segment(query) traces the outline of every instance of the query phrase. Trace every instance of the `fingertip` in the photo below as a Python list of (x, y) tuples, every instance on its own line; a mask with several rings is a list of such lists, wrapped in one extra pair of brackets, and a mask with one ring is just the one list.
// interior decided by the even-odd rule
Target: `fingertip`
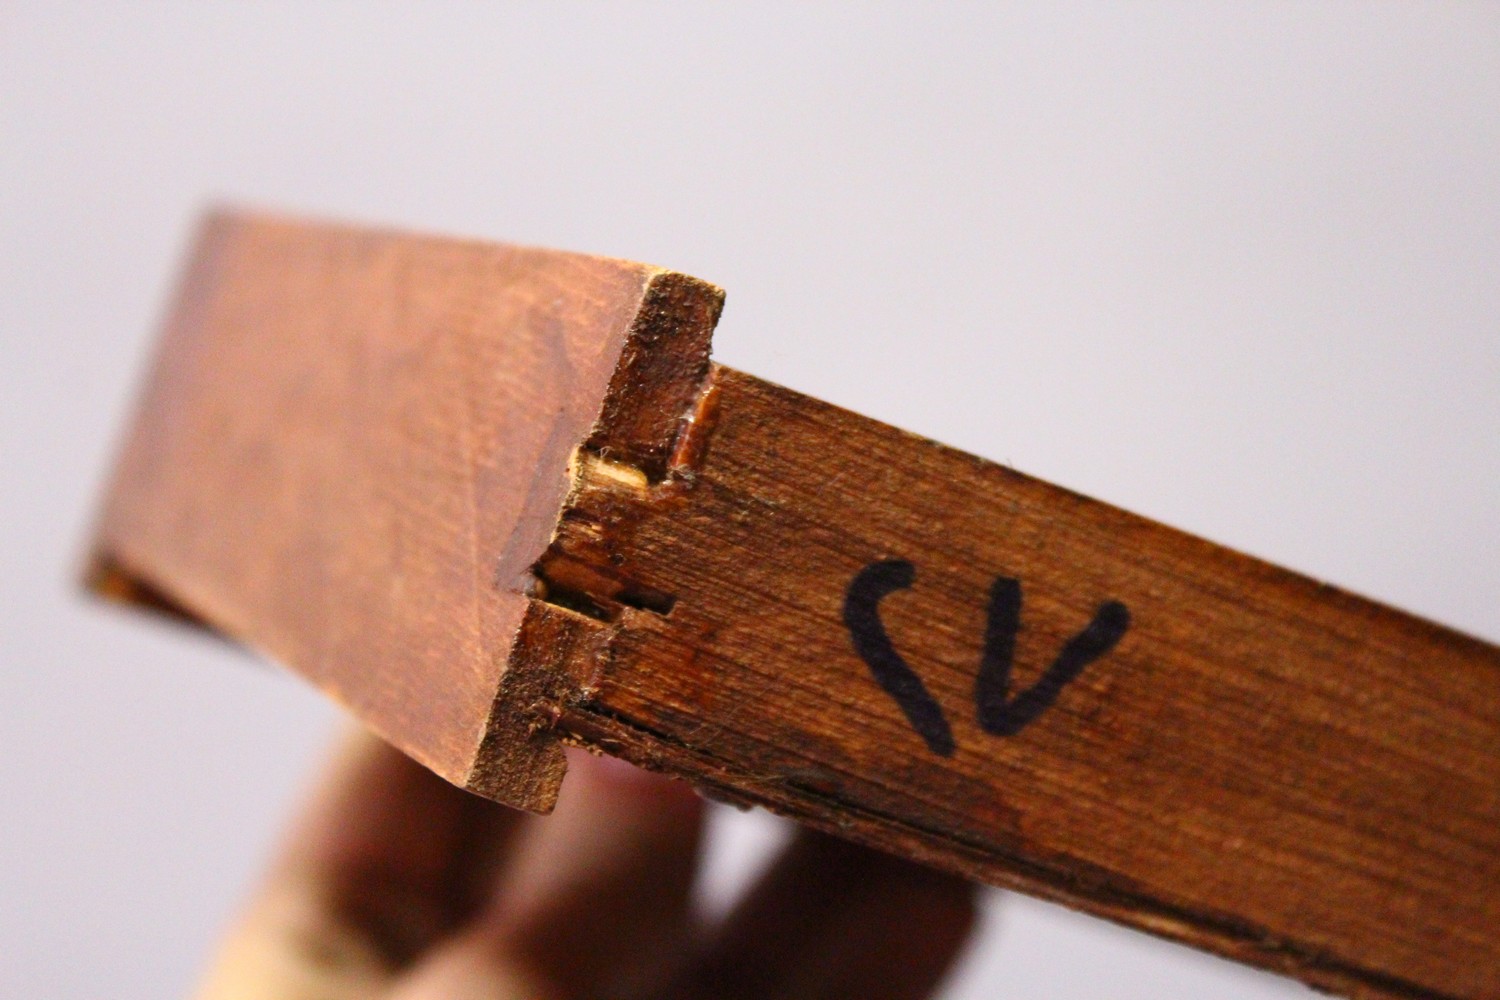
[(689, 786), (616, 760), (573, 750), (555, 813), (529, 824), (525, 841), (494, 900), (475, 947), (486, 948), (539, 982), (551, 983), (559, 996), (616, 996), (632, 992), (619, 985), (650, 981), (678, 954), (692, 918), (691, 892), (702, 833), (702, 805)]
[(569, 769), (580, 784), (588, 786), (588, 793), (602, 795), (628, 807), (644, 809), (649, 812), (664, 811), (674, 819), (695, 818), (702, 813), (704, 806), (701, 798), (687, 782), (652, 772), (618, 758), (576, 750), (570, 752)]

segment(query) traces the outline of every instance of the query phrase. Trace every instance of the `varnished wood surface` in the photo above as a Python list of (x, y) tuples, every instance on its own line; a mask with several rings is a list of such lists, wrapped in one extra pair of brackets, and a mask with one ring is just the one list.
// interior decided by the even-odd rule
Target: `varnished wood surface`
[[(549, 803), (563, 772), (561, 752), (545, 742), (513, 743), (503, 767), (488, 757), (474, 778), (475, 757), (493, 719), (510, 710), (496, 690), (534, 682), (507, 672), (509, 650), (525, 608), (530, 566), (547, 545), (567, 486), (570, 455), (583, 439), (610, 450), (612, 432), (594, 430), (605, 405), (642, 446), (611, 448), (625, 458), (650, 463), (675, 430), (661, 422), (680, 410), (707, 368), (707, 343), (722, 295), (713, 287), (641, 263), (225, 213), (205, 223), (109, 492), (95, 541), (100, 578), (143, 582), (188, 612), (305, 674), (390, 740), (453, 782), (484, 785), (495, 796), (538, 807)], [(631, 376), (625, 400), (612, 384), (618, 367)]]
[[(1355, 995), (1500, 996), (1500, 658), (1494, 648), (1116, 509), (729, 370), (717, 370), (702, 463), (654, 488), (586, 463), (543, 572), (596, 596), (610, 645), (560, 725), (582, 742), (712, 784), (731, 797), (772, 804), (828, 829), (920, 856), (992, 883), (1018, 886)], [(996, 577), (1017, 581), (1022, 598), (1008, 701), (1020, 699), (1108, 603), (1129, 609), (1126, 632), (1016, 733), (980, 724), (980, 675)], [(951, 729), (952, 749), (930, 746), (861, 656), (844, 618), (850, 587), (867, 566), (909, 562), (913, 579), (878, 605), (887, 636), (926, 688)], [(667, 614), (629, 605), (635, 593), (650, 593)], [(610, 567), (601, 581), (579, 567)]]
[(1500, 998), (1500, 651), (1483, 643), (870, 420), (706, 362), (718, 290), (675, 273), (620, 261), (226, 216), (208, 226), (101, 517), (95, 583), (117, 593), (191, 613), (301, 671), (439, 773), (506, 803), (546, 809), (562, 774), (558, 741), (575, 742), (688, 778), (708, 790), (994, 883), (1023, 889), (1353, 996)]

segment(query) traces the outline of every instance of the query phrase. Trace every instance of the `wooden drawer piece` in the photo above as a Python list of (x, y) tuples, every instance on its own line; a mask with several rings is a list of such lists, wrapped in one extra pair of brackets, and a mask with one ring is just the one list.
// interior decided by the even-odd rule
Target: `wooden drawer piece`
[(90, 579), (99, 591), (199, 620), (305, 675), (391, 741), (449, 780), (512, 806), (548, 810), (564, 773), (561, 743), (579, 744), (691, 780), (708, 791), (997, 885), (1021, 889), (1355, 997), (1500, 998), (1500, 649), (709, 361), (709, 342), (723, 293), (693, 278), (628, 261), (223, 213), (206, 222), (102, 510)]

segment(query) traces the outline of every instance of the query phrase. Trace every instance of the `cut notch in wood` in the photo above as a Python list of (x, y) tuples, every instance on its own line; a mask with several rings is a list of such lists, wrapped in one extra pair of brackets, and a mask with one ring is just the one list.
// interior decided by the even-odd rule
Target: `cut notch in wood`
[(622, 261), (222, 214), (207, 225), (99, 522), (97, 580), (127, 597), (178, 606), (303, 673), (392, 741), (450, 780), (512, 805), (547, 809), (562, 777), (562, 741), (612, 753), (841, 834), (996, 884), (1019, 888), (1356, 997), (1500, 997), (1500, 654), (1489, 645), (710, 362), (707, 345), (722, 293), (689, 277)]

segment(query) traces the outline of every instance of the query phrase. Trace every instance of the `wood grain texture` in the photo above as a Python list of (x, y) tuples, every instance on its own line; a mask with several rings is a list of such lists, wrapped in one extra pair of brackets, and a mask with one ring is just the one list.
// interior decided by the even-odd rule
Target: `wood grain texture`
[[(653, 487), (585, 462), (542, 574), (565, 582), (570, 605), (591, 594), (608, 639), (584, 688), (559, 722), (573, 738), (865, 842), (910, 854), (994, 884), (1016, 886), (1354, 996), (1500, 997), (1500, 657), (1495, 648), (1028, 477), (743, 375), (716, 370), (700, 463)], [(977, 690), (995, 577), (1019, 580), (1022, 597), (1011, 694), (1027, 690), (1107, 601), (1129, 608), (1128, 630), (1021, 732), (1000, 736), (980, 726)], [(928, 746), (855, 649), (842, 615), (850, 585), (866, 566), (907, 560), (915, 579), (879, 604), (886, 632), (949, 720), (955, 750), (945, 757)], [(665, 615), (630, 604), (637, 593), (654, 594)]]
[[(548, 681), (509, 669), (509, 652), (525, 609), (530, 566), (548, 544), (568, 482), (569, 457), (586, 438), (640, 463), (657, 460), (676, 434), (669, 420), (706, 373), (709, 338), (723, 295), (711, 286), (649, 266), (580, 255), (223, 214), (206, 222), (111, 487), (98, 529), (96, 577), (136, 583), (309, 677), (397, 745), (443, 776), (518, 805), (547, 808), (564, 768), (555, 740), (511, 741), (475, 764), (492, 723), (515, 732), (517, 714)], [(595, 430), (603, 409), (631, 432)]]
[(689, 779), (721, 798), (766, 806), (824, 829), (999, 885), (1016, 887), (1355, 997), (1500, 998), (1500, 649), (1003, 468), (707, 362), (718, 290), (675, 273), (597, 258), (224, 217), (208, 227), (100, 521), (96, 584), (144, 602), (183, 609), (303, 672), (440, 774), (507, 803), (546, 809), (561, 775), (559, 742), (576, 743)]

